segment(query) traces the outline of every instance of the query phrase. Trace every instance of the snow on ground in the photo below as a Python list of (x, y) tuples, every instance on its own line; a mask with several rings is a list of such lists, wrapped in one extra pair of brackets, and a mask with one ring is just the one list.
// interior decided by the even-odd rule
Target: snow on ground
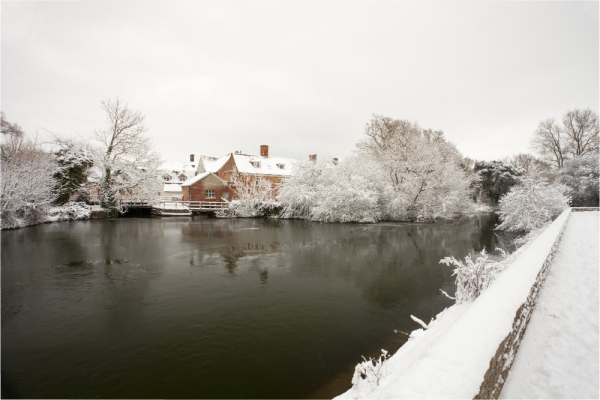
[(572, 213), (550, 268), (547, 279), (540, 291), (537, 303), (500, 397), (505, 399), (512, 398), (599, 398), (599, 211)]

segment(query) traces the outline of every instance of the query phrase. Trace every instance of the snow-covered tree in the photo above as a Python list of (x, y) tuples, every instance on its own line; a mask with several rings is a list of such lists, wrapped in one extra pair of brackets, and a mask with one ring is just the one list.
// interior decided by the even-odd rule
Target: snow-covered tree
[(327, 222), (374, 222), (380, 219), (378, 188), (377, 180), (369, 178), (369, 164), (358, 157), (349, 157), (338, 165), (332, 163), (320, 161), (314, 162), (309, 161), (298, 163), (295, 167), (295, 176), (285, 179), (280, 186), (278, 199), (283, 207), (282, 216), (289, 218), (299, 218)]
[(368, 161), (373, 170), (378, 172), (382, 196), (380, 200), (382, 207), (382, 218), (394, 220), (429, 220), (439, 218), (451, 218), (457, 215), (463, 207), (469, 207), (469, 175), (462, 167), (464, 160), (454, 145), (446, 141), (441, 131), (422, 130), (417, 124), (404, 120), (396, 120), (375, 114), (364, 130), (367, 138), (357, 145), (359, 156)]
[(330, 222), (375, 222), (380, 219), (380, 212), (377, 183), (369, 177), (368, 172), (359, 170), (368, 166), (360, 163), (360, 157), (349, 157), (337, 166), (325, 163), (326, 168), (317, 181), (316, 191), (318, 195), (317, 201), (311, 211), (309, 219), (317, 221)]
[(566, 112), (563, 118), (563, 131), (568, 139), (567, 150), (572, 157), (577, 157), (589, 154), (598, 154), (599, 150), (599, 137), (600, 127), (598, 114), (589, 109), (580, 110), (579, 108)]
[(56, 181), (56, 185), (57, 197), (54, 204), (63, 204), (69, 201), (70, 197), (82, 187), (87, 182), (90, 168), (93, 164), (93, 159), (91, 155), (83, 144), (70, 140), (59, 140), (58, 143), (60, 147), (55, 153), (55, 159), (57, 164), (57, 168), (53, 176)]
[(477, 172), (479, 176), (479, 184), (482, 190), (487, 193), (492, 200), (497, 203), (501, 196), (505, 195), (518, 181), (518, 177), (522, 175), (523, 171), (509, 164), (507, 164), (501, 161), (480, 161), (475, 164), (475, 172)]
[(2, 228), (11, 228), (33, 224), (41, 221), (45, 215), (47, 207), (56, 199), (53, 175), (55, 168), (53, 155), (45, 151), (35, 139), (29, 139), (17, 124), (12, 124), (5, 119), (4, 113), (2, 113), (1, 190), (0, 199), (2, 223)]
[(160, 158), (157, 153), (153, 152), (149, 137), (144, 134), (147, 130), (144, 121), (144, 116), (138, 111), (131, 110), (126, 103), (118, 99), (115, 100), (102, 101), (102, 109), (106, 112), (107, 128), (94, 132), (94, 137), (101, 145), (95, 150), (94, 169), (100, 183), (101, 201), (104, 207), (116, 212), (124, 212), (118, 199), (125, 197), (150, 198), (156, 196), (160, 190), (160, 181), (157, 177), (156, 169), (160, 164)]
[(571, 196), (572, 206), (579, 207), (599, 207), (599, 162), (598, 155), (592, 154), (588, 154), (565, 161), (562, 169), (558, 172), (556, 181), (563, 184), (569, 188), (568, 194)]
[(499, 215), (502, 222), (496, 229), (510, 231), (529, 231), (543, 227), (559, 215), (564, 209), (568, 207), (569, 198), (564, 195), (568, 190), (566, 186), (558, 184), (549, 184), (545, 179), (536, 179), (528, 177), (522, 179), (521, 184), (513, 187), (499, 202), (500, 206)]
[(381, 220), (433, 220), (439, 218), (452, 218), (470, 209), (472, 204), (469, 187), (473, 173), (464, 168), (465, 161), (454, 145), (445, 140), (441, 131), (422, 130), (416, 123), (375, 115), (365, 128), (366, 139), (358, 143), (355, 155), (335, 165), (331, 163), (317, 162), (299, 163), (295, 169), (295, 175), (282, 182), (278, 197), (283, 206), (285, 217), (305, 218), (319, 221), (370, 222)]
[(549, 118), (540, 122), (531, 140), (531, 147), (546, 161), (554, 164), (558, 168), (562, 167), (564, 160), (567, 155), (566, 144), (567, 140), (561, 127), (553, 118)]
[(327, 174), (326, 170), (332, 167), (331, 164), (320, 161), (305, 161), (297, 163), (294, 167), (294, 175), (283, 180), (279, 186), (277, 199), (283, 206), (282, 216), (286, 218), (293, 218), (310, 219), (313, 207), (318, 204), (320, 193), (322, 187), (321, 182)]
[(562, 124), (558, 123), (552, 118), (541, 121), (538, 126), (531, 140), (531, 144), (534, 150), (546, 161), (553, 164), (559, 169), (563, 167), (564, 162), (568, 159), (588, 154), (598, 154), (599, 150), (599, 134), (600, 128), (598, 114), (589, 109), (575, 109), (565, 113), (562, 119)]
[(544, 161), (539, 159), (533, 155), (528, 153), (520, 153), (509, 157), (507, 157), (501, 160), (505, 165), (510, 165), (519, 170), (525, 176), (537, 176), (544, 177), (551, 180), (554, 176), (554, 172), (551, 165)]

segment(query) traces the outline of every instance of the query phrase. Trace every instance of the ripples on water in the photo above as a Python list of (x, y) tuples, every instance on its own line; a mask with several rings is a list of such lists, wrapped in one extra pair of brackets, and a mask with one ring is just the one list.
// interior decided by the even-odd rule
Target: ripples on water
[(501, 240), (491, 232), (493, 216), (487, 214), (467, 220), (436, 224), (323, 224), (304, 221), (194, 218), (148, 219), (141, 218), (64, 222), (2, 232), (2, 385), (8, 395), (30, 398), (58, 397), (101, 398), (179, 397), (186, 398), (272, 398), (331, 397), (348, 389), (354, 365), (364, 356), (377, 356), (382, 348), (394, 352), (406, 339), (393, 330), (410, 331), (419, 327), (410, 318), (410, 313), (426, 321), (451, 303), (438, 290), (455, 291), (450, 268), (438, 264), (440, 259), (451, 254), (459, 258), (483, 248), (493, 249)]

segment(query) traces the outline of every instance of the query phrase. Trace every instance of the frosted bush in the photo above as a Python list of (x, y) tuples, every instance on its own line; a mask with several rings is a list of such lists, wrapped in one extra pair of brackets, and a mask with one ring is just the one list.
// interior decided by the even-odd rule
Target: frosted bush
[(458, 260), (452, 256), (443, 258), (440, 263), (455, 267), (452, 275), (456, 277), (455, 281), (457, 288), (455, 296), (451, 297), (446, 293), (442, 291), (446, 295), (455, 300), (457, 304), (474, 300), (493, 282), (495, 278), (501, 271), (505, 269), (508, 262), (506, 253), (500, 249), (503, 259), (499, 262), (495, 262), (488, 259), (488, 255), (484, 248), (478, 257), (474, 261), (469, 254), (465, 258), (465, 262)]
[(91, 207), (82, 202), (68, 202), (61, 206), (53, 207), (49, 208), (47, 218), (46, 216), (46, 221), (52, 222), (55, 221), (78, 220), (87, 219), (91, 218)]
[(244, 218), (267, 217), (276, 217), (280, 215), (282, 206), (279, 203), (267, 200), (263, 201), (259, 200), (251, 201), (248, 200), (243, 202), (236, 200), (229, 203), (229, 208), (223, 211), (216, 212), (216, 216), (222, 218), (228, 218), (239, 217)]
[(356, 365), (354, 374), (352, 380), (353, 389), (363, 393), (370, 391), (379, 385), (381, 379), (386, 376), (387, 370), (386, 362), (389, 357), (388, 352), (382, 348), (382, 354), (376, 359), (369, 358), (368, 360), (363, 356), (364, 361)]
[(510, 231), (529, 231), (541, 228), (549, 223), (568, 207), (569, 198), (564, 195), (568, 190), (564, 185), (554, 184), (549, 184), (543, 179), (537, 181), (531, 178), (524, 178), (521, 185), (513, 187), (500, 201), (500, 206), (499, 215), (502, 222), (496, 229)]
[(274, 199), (274, 192), (275, 188), (272, 182), (264, 178), (254, 178), (246, 177), (236, 174), (231, 177), (236, 199), (230, 203), (227, 210), (217, 213), (217, 217), (241, 217), (248, 218), (270, 216), (279, 214), (281, 207)]

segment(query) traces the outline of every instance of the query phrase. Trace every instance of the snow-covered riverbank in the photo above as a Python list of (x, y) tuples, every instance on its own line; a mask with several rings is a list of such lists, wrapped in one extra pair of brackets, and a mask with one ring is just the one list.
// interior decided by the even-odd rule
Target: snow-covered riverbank
[(499, 390), (502, 380), (514, 357), (514, 349), (519, 340), (519, 335), (525, 327), (539, 287), (543, 281), (544, 273), (540, 274), (548, 265), (559, 238), (569, 218), (571, 210), (567, 210), (537, 237), (521, 249), (511, 264), (481, 296), (471, 303), (456, 305), (439, 314), (435, 321), (431, 322), (427, 330), (419, 330), (412, 332), (410, 340), (385, 362), (383, 368), (377, 371), (377, 379), (371, 382), (363, 381), (337, 398), (473, 398), (484, 390)]
[(81, 220), (95, 218), (103, 218), (108, 216), (107, 211), (99, 206), (91, 206), (81, 202), (70, 202), (63, 205), (48, 207), (41, 209), (33, 209), (25, 215), (16, 216), (12, 216), (10, 221), (3, 221), (2, 225), (2, 229), (13, 229), (53, 222), (76, 220)]

